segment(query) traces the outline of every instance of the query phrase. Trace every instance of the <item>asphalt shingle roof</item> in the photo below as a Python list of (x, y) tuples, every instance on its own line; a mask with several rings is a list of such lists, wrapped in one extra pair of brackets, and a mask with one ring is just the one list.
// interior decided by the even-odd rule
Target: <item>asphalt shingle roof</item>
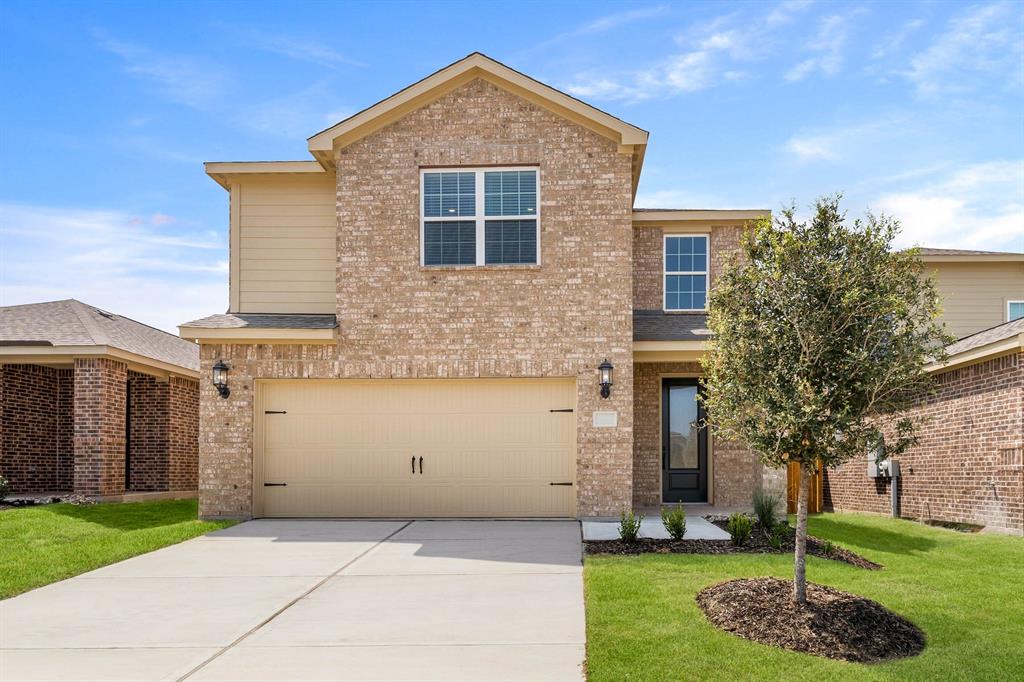
[(0, 346), (30, 346), (35, 345), (58, 346), (108, 346), (195, 371), (199, 371), (199, 347), (193, 343), (131, 319), (108, 312), (73, 299), (58, 301), (0, 307)]
[(220, 329), (255, 328), (296, 329), (332, 329), (338, 326), (335, 314), (280, 314), (258, 313), (228, 313), (214, 315), (182, 324), (181, 327), (190, 327)]
[(1010, 338), (1024, 333), (1024, 317), (976, 333), (960, 339), (946, 347), (946, 351), (950, 356)]
[(919, 254), (922, 256), (970, 256), (974, 255), (985, 256), (990, 255), (994, 256), (1019, 255), (1024, 255), (1019, 253), (961, 249), (947, 249), (941, 248), (919, 247)]
[(635, 310), (633, 314), (633, 333), (634, 341), (649, 341), (706, 340), (711, 338), (711, 333), (706, 324), (707, 314), (673, 313), (666, 313), (659, 310)]

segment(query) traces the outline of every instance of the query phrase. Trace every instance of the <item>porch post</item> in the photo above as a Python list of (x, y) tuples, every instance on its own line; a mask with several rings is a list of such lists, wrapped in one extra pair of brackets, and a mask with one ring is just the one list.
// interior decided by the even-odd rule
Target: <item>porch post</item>
[(76, 358), (74, 368), (74, 492), (86, 495), (119, 495), (125, 492), (124, 483), (127, 367), (125, 363), (107, 358)]

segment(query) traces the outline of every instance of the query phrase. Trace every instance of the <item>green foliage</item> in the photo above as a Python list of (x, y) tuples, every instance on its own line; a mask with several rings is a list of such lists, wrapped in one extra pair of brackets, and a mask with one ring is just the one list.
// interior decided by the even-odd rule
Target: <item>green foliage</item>
[(822, 549), (824, 553), (827, 557), (831, 557), (834, 553), (836, 549), (836, 545), (830, 540), (825, 540), (822, 545)]
[(734, 513), (729, 518), (727, 522), (727, 530), (730, 534), (732, 543), (737, 546), (743, 546), (749, 539), (752, 531), (753, 521), (748, 515), (741, 513)]
[(10, 485), (8, 480), (0, 474), (0, 503), (6, 498), (9, 493), (10, 489)]
[(679, 503), (676, 507), (670, 509), (663, 507), (661, 511), (661, 516), (664, 527), (672, 539), (679, 540), (683, 539), (685, 533), (686, 523), (686, 517), (683, 504)]
[(792, 206), (775, 219), (761, 219), (742, 238), (742, 258), (733, 258), (717, 281), (710, 298), (708, 324), (715, 338), (703, 361), (709, 419), (722, 436), (746, 443), (771, 467), (797, 461), (812, 471), (819, 457), (827, 468), (864, 454), (883, 423), (896, 421), (886, 444), (888, 456), (896, 456), (915, 442), (915, 425), (908, 419), (888, 416), (905, 408), (930, 387), (931, 379), (923, 367), (931, 360), (944, 358), (943, 347), (951, 341), (937, 321), (940, 310), (938, 294), (915, 250), (894, 251), (892, 245), (900, 224), (888, 217), (870, 215), (849, 225), (837, 196), (819, 199), (809, 222), (798, 223)]
[(636, 515), (632, 509), (623, 509), (620, 515), (619, 534), (622, 541), (629, 543), (633, 543), (637, 541), (641, 524), (643, 517)]
[(774, 527), (777, 521), (777, 511), (782, 501), (782, 496), (778, 493), (759, 488), (754, 491), (753, 498), (753, 509), (758, 522), (765, 533), (769, 533)]
[(768, 536), (768, 544), (774, 549), (781, 549), (782, 546), (787, 534), (788, 526), (783, 523), (777, 523), (771, 530)]

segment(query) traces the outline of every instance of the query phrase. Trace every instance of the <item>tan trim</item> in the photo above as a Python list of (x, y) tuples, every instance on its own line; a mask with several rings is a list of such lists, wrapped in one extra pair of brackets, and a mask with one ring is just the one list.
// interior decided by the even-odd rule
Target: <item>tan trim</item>
[(641, 211), (633, 211), (632, 217), (634, 224), (667, 223), (695, 221), (746, 221), (771, 216), (771, 211), (766, 209), (678, 209), (676, 210)]
[(486, 80), (623, 145), (647, 145), (648, 133), (559, 91), (532, 79), (478, 52), (454, 63), (343, 121), (309, 138), (308, 147), (311, 153), (325, 165), (332, 163), (331, 157), (335, 145), (344, 147), (387, 125), (415, 109), (478, 77)]
[(229, 310), (233, 312), (238, 311), (240, 307), (240, 254), (241, 250), (240, 231), (241, 197), (242, 193), (241, 184), (233, 182), (230, 186), (229, 199), (229, 212), (230, 216), (229, 235), (229, 257), (230, 261), (229, 288)]
[(231, 181), (238, 175), (265, 174), (281, 174), (326, 173), (326, 170), (318, 161), (302, 161), (242, 162), (204, 162), (205, 173), (226, 189), (230, 188)]
[(681, 340), (677, 341), (634, 341), (633, 346), (634, 352), (641, 351), (691, 351), (701, 353), (706, 349), (706, 342), (701, 340)]
[(165, 378), (172, 375), (196, 379), (200, 377), (199, 371), (190, 369), (105, 345), (90, 345), (86, 346), (14, 346), (0, 347), (0, 364), (39, 364), (53, 366), (73, 366), (75, 357), (107, 357), (125, 362), (130, 369), (160, 378)]
[(197, 341), (202, 344), (227, 342), (232, 343), (286, 343), (290, 344), (301, 343), (321, 344), (334, 342), (336, 329), (253, 328), (207, 328), (201, 327), (179, 326), (179, 337)]
[(1018, 334), (1017, 336), (1011, 337), (952, 355), (943, 363), (933, 363), (925, 367), (926, 371), (931, 372), (945, 371), (994, 359), (1002, 356), (1021, 352), (1024, 347), (1024, 334)]
[(700, 360), (704, 356), (704, 351), (634, 351), (633, 359), (635, 363), (672, 362), (695, 362)]
[(999, 253), (995, 254), (973, 254), (969, 255), (961, 254), (939, 255), (923, 255), (919, 256), (920, 260), (927, 262), (1024, 262), (1024, 254), (1012, 253)]

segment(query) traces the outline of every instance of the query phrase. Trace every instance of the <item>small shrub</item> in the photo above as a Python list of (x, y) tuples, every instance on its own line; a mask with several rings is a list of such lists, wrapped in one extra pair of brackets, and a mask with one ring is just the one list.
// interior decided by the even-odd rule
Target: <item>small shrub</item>
[(786, 536), (787, 525), (780, 523), (774, 526), (768, 536), (769, 545), (774, 549), (781, 549)]
[(829, 540), (825, 540), (822, 545), (822, 549), (826, 557), (831, 557), (835, 552), (836, 546), (833, 542)]
[(666, 530), (672, 539), (677, 540), (683, 539), (685, 533), (686, 519), (683, 503), (679, 503), (675, 508), (670, 509), (666, 508), (662, 508), (661, 513), (662, 522)]
[(750, 516), (742, 513), (734, 513), (729, 518), (727, 522), (727, 529), (731, 537), (732, 543), (737, 546), (742, 546), (749, 540), (752, 530), (753, 522)]
[(773, 529), (777, 521), (777, 511), (782, 501), (782, 496), (778, 493), (759, 488), (754, 492), (753, 499), (753, 506), (755, 515), (762, 529), (767, 534)]
[(0, 503), (4, 500), (8, 494), (10, 490), (10, 485), (8, 480), (0, 474)]
[(622, 541), (629, 543), (633, 543), (637, 541), (641, 524), (643, 517), (635, 514), (632, 509), (623, 509), (620, 515), (619, 534)]

